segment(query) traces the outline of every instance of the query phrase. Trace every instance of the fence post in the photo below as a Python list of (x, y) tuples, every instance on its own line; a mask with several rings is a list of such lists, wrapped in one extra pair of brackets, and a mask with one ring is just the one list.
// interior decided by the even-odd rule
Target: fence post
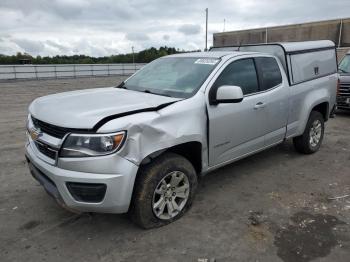
[(111, 65), (107, 64), (107, 73), (109, 77), (110, 75), (110, 66)]
[(37, 69), (37, 65), (34, 65), (34, 68), (36, 80), (38, 80), (38, 74)]
[(124, 63), (120, 65), (122, 65), (122, 74), (124, 77), (125, 74)]
[(76, 78), (76, 66), (74, 63), (73, 68), (73, 77)]
[(56, 80), (57, 78), (57, 68), (55, 64), (54, 66), (54, 71)]
[(13, 65), (14, 78), (16, 80), (17, 80), (16, 69), (15, 65), (14, 67)]

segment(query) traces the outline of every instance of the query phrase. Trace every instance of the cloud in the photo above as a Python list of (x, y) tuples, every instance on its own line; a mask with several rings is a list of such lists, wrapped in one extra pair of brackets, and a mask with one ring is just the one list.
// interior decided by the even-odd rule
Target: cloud
[(181, 26), (177, 30), (185, 35), (195, 35), (200, 33), (201, 31), (201, 27), (200, 25), (192, 24), (185, 24)]
[(126, 34), (126, 38), (131, 41), (146, 41), (150, 39), (148, 35), (144, 33), (136, 32), (131, 32)]
[(45, 43), (47, 46), (57, 49), (59, 53), (64, 52), (69, 52), (70, 48), (67, 46), (65, 46), (56, 42), (51, 40), (47, 40)]
[(38, 41), (36, 41), (25, 39), (15, 39), (14, 42), (27, 53), (32, 54), (37, 54), (43, 51), (45, 47), (44, 44)]
[(73, 18), (82, 14), (84, 10), (88, 9), (90, 5), (88, 1), (82, 0), (51, 0), (52, 2), (52, 9), (50, 5), (47, 6), (58, 15), (64, 18), (72, 19)]
[(223, 32), (223, 21), (226, 20), (225, 30), (229, 31), (268, 26), (322, 20), (334, 18), (347, 17), (350, 9), (350, 0), (331, 1), (327, 0), (318, 0), (316, 6), (313, 1), (297, 0), (272, 0), (268, 1), (250, 0), (218, 0), (214, 1), (204, 0), (171, 0), (167, 1), (157, 0), (49, 0), (0, 0), (0, 36), (2, 40), (0, 44), (0, 53), (11, 54), (18, 52), (29, 52), (33, 55), (60, 55), (83, 54), (96, 56), (130, 52), (132, 45), (137, 51), (153, 46), (157, 47), (166, 45), (186, 50), (204, 48), (205, 8), (209, 7), (208, 41), (209, 47), (212, 42), (212, 32)]

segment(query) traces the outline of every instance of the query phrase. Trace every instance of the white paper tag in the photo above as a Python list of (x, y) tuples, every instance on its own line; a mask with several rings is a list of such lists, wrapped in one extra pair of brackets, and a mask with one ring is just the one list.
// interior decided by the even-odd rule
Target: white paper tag
[(218, 59), (205, 58), (203, 59), (197, 59), (195, 62), (195, 64), (203, 64), (210, 65), (214, 65), (220, 60)]

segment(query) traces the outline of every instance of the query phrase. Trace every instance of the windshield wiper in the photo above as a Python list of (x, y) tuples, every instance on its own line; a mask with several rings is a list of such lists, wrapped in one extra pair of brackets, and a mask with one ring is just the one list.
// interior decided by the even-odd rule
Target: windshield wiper
[(340, 68), (338, 70), (343, 73), (350, 73)]
[(148, 89), (143, 90), (142, 92), (151, 94), (164, 96), (168, 97), (172, 97), (169, 95), (168, 95), (156, 93), (153, 92)]
[(127, 89), (125, 85), (125, 82), (123, 81), (117, 86), (116, 87), (116, 88)]

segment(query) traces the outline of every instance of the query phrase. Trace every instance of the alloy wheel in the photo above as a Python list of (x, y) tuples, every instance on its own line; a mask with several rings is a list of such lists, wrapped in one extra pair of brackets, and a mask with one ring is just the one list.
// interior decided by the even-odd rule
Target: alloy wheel
[(166, 175), (158, 184), (154, 192), (153, 196), (152, 205), (153, 211), (156, 217), (163, 220), (168, 220), (173, 218), (178, 215), (185, 206), (189, 198), (190, 186), (188, 178), (183, 172), (179, 171), (175, 171)]

